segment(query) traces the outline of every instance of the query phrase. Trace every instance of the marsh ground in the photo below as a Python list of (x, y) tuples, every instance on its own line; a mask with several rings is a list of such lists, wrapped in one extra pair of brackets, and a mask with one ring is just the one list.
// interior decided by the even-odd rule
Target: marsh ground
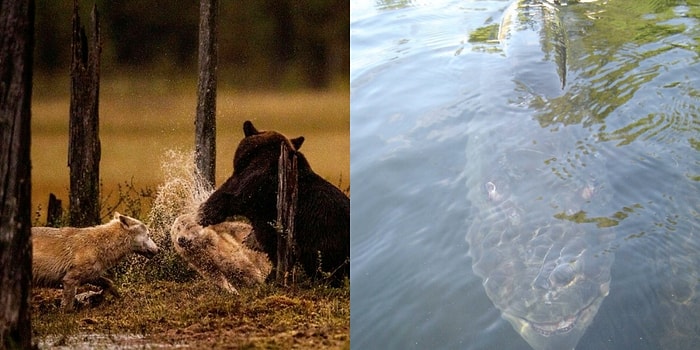
[(108, 296), (99, 305), (83, 308), (69, 315), (60, 310), (60, 290), (36, 289), (32, 302), (34, 339), (41, 348), (86, 349), (90, 348), (119, 349), (183, 348), (200, 349), (240, 348), (249, 349), (349, 349), (349, 287), (341, 288), (316, 287), (308, 288), (266, 286), (240, 290), (240, 295), (231, 295), (200, 279), (184, 283), (159, 281), (159, 282), (121, 285), (119, 299)]

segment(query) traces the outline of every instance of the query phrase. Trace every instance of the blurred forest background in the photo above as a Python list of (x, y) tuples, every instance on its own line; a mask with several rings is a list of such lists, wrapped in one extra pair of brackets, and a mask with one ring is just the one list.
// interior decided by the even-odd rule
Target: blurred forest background
[[(218, 35), (218, 58), (216, 184), (220, 184), (231, 174), (233, 153), (243, 135), (242, 123), (251, 119), (260, 130), (276, 130), (290, 137), (305, 136), (306, 140), (302, 149), (315, 171), (331, 182), (345, 189), (349, 186), (349, 3), (341, 0), (239, 0), (219, 2)], [(194, 149), (194, 121), (197, 99), (198, 38), (200, 5), (198, 0), (106, 1), (81, 1), (79, 5), (81, 21), (89, 38), (92, 32), (91, 9), (96, 4), (99, 15), (102, 46), (99, 106), (101, 153), (100, 169), (102, 217), (109, 218), (113, 210), (142, 218), (147, 215), (152, 196), (164, 179), (163, 163), (170, 150), (190, 152)], [(69, 170), (67, 163), (70, 86), (69, 81), (73, 0), (36, 0), (34, 79), (32, 103), (32, 207), (36, 209), (35, 224), (43, 224), (49, 193), (54, 193), (68, 205)]]
[[(219, 62), (221, 83), (253, 88), (309, 87), (319, 89), (340, 83), (345, 85), (349, 78), (349, 5), (347, 1), (303, 0), (238, 0), (219, 2)], [(163, 74), (192, 74), (196, 72), (199, 16), (199, 0), (174, 1), (166, 0), (141, 1), (137, 0), (110, 1), (99, 0), (95, 2), (100, 13), (103, 43), (102, 60), (102, 72), (107, 75), (124, 71), (147, 71)], [(71, 14), (74, 0), (36, 0), (36, 39), (35, 68), (38, 73), (62, 74), (68, 71), (70, 59)], [(82, 22), (87, 23), (93, 2), (81, 1)]]

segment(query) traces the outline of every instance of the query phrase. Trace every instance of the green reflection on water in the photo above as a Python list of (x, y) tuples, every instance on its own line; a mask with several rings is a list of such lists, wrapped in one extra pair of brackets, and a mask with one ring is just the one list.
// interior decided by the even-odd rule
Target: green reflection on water
[(554, 218), (561, 220), (564, 220), (576, 223), (595, 223), (599, 229), (601, 228), (617, 226), (622, 221), (637, 210), (640, 210), (644, 208), (641, 204), (632, 204), (634, 205), (624, 207), (608, 217), (588, 217), (588, 214), (584, 211), (579, 211), (572, 214), (568, 214), (563, 212), (554, 214)]
[(499, 28), (499, 24), (495, 23), (495, 24), (488, 25), (475, 29), (471, 34), (470, 32), (468, 41), (472, 43), (479, 42), (490, 42), (496, 40), (498, 35)]
[[(696, 152), (700, 150), (696, 136), (700, 128), (700, 114), (697, 101), (700, 96), (694, 74), (690, 72), (700, 59), (700, 27), (697, 22), (700, 17), (700, 1), (612, 1), (570, 5), (559, 10), (569, 36), (566, 49), (568, 54), (567, 72), (576, 76), (561, 96), (549, 98), (520, 85), (521, 93), (529, 95), (529, 107), (536, 112), (535, 118), (543, 128), (579, 124), (585, 127), (596, 129), (599, 141), (616, 141), (618, 146), (628, 145), (638, 140), (661, 139), (670, 138), (674, 142), (684, 138)], [(657, 84), (652, 81), (663, 75), (664, 84)], [(689, 175), (696, 182), (698, 175)], [(615, 114), (614, 123), (608, 119)], [(677, 80), (668, 83), (669, 77)], [(544, 45), (542, 51), (550, 51)]]
[(410, 0), (378, 0), (374, 2), (377, 9), (384, 10), (392, 10), (405, 8), (414, 6), (414, 2)]

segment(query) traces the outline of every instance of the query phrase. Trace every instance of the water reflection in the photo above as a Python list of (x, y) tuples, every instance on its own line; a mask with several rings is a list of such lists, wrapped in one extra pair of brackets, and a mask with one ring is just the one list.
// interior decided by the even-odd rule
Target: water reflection
[[(691, 349), (699, 343), (700, 281), (700, 223), (698, 192), (700, 186), (699, 39), (700, 8), (682, 1), (603, 1), (574, 3), (555, 9), (564, 35), (553, 19), (540, 12), (528, 13), (505, 43), (474, 39), (473, 33), (498, 22), (511, 1), (441, 1), (429, 5), (416, 2), (351, 2), (351, 153), (353, 190), (351, 332), (353, 348), (409, 348), (526, 349), (530, 348), (501, 316), (472, 268), (465, 236), (477, 223), (490, 232), (500, 228), (511, 240), (547, 227), (551, 232), (569, 234), (558, 251), (575, 252), (571, 242), (581, 242), (590, 252), (615, 258), (591, 264), (593, 256), (559, 267), (548, 251), (541, 251), (540, 267), (531, 279), (546, 287), (545, 274), (552, 272), (551, 281), (569, 281), (570, 272), (590, 265), (602, 282), (609, 273), (609, 292), (579, 342), (576, 349)], [(521, 270), (510, 270), (518, 260), (495, 251), (483, 264), (491, 269), (502, 264), (505, 278)], [(567, 333), (571, 324), (566, 317), (558, 326), (540, 325), (540, 333)], [(512, 41), (532, 38), (534, 46)], [(505, 199), (495, 205), (493, 191)]]

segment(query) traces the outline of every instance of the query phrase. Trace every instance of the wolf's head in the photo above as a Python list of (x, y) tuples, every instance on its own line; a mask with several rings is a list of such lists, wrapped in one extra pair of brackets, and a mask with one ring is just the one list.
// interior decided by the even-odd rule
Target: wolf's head
[(153, 240), (149, 237), (149, 231), (145, 224), (134, 218), (115, 212), (114, 215), (114, 219), (119, 221), (122, 229), (130, 233), (132, 251), (148, 258), (152, 257), (158, 253), (159, 249)]

